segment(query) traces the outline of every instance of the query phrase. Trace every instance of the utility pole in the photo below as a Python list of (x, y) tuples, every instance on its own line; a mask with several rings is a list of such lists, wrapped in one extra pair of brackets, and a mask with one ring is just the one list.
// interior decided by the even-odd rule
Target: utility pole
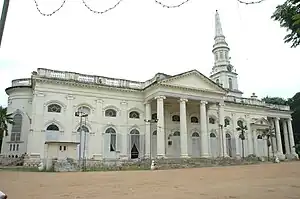
[(0, 46), (1, 48), (1, 44), (4, 30), (6, 20), (9, 4), (10, 0), (4, 0), (2, 12), (1, 16), (0, 25)]
[(80, 117), (80, 128), (79, 126), (80, 131), (80, 135), (79, 150), (79, 168), (81, 172), (82, 168), (82, 163), (81, 165), (82, 159), (82, 143), (83, 131), (83, 127), (82, 129), (83, 125), (82, 118), (85, 117), (86, 117), (89, 115), (85, 113), (80, 110), (78, 111), (76, 111), (75, 114), (76, 117)]

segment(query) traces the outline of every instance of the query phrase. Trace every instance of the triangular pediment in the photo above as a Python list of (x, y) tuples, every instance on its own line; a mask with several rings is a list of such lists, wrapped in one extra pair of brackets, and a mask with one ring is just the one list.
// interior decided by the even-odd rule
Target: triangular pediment
[(269, 126), (269, 121), (267, 119), (263, 118), (253, 118), (252, 121), (253, 126), (254, 125)]
[(176, 75), (169, 78), (161, 81), (160, 84), (164, 84), (172, 86), (177, 86), (185, 88), (207, 91), (222, 93), (226, 94), (226, 90), (221, 87), (211, 80), (201, 73), (196, 70), (193, 70), (188, 72)]

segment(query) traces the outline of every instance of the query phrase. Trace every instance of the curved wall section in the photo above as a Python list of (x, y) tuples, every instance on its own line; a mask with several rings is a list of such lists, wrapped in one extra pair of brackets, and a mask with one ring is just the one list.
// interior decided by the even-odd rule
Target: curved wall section
[(18, 80), (12, 80), (12, 87), (10, 87), (5, 90), (8, 96), (7, 114), (12, 113), (12, 118), (13, 116), (16, 125), (8, 125), (8, 136), (4, 137), (1, 150), (1, 154), (7, 157), (11, 157), (15, 158), (19, 157), (27, 151), (28, 134), (30, 133), (31, 124), (32, 106), (32, 101), (33, 97), (30, 79), (22, 79)]

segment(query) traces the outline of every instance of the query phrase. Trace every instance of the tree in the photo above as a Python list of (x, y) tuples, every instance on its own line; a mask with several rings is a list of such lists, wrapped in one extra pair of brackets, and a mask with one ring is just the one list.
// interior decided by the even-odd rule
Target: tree
[(13, 115), (11, 114), (7, 114), (7, 108), (2, 108), (4, 107), (0, 106), (0, 149), (1, 151), (2, 141), (4, 136), (8, 136), (8, 128), (7, 124), (14, 124), (13, 119), (11, 116)]
[(282, 27), (286, 28), (289, 32), (284, 38), (284, 42), (287, 43), (292, 43), (291, 47), (297, 47), (300, 43), (300, 0), (286, 0), (286, 2), (281, 5), (277, 6), (275, 11), (271, 17), (274, 20), (279, 22), (281, 27)]
[(288, 105), (288, 101), (283, 98), (279, 97), (272, 97), (266, 96), (268, 97), (262, 98), (262, 102), (263, 101), (266, 103), (280, 105)]
[[(294, 135), (295, 145), (300, 145), (300, 91), (293, 96), (293, 97), (288, 100), (288, 103), (292, 111), (293, 111), (292, 116), (292, 121), (293, 131)], [(300, 154), (300, 150), (298, 150), (299, 152)]]
[(242, 144), (242, 158), (244, 158), (244, 146), (245, 134), (248, 129), (246, 125), (243, 124), (243, 122), (238, 122), (238, 127), (235, 129), (240, 133), (239, 136), (240, 140), (241, 138)]
[[(273, 146), (273, 143), (271, 138), (274, 137), (275, 137), (275, 132), (274, 127), (272, 130), (271, 126), (268, 128), (267, 128), (262, 132), (261, 137), (266, 139), (267, 148), (267, 152), (268, 160), (268, 162), (270, 158), (269, 157), (269, 152), (270, 146)], [(273, 159), (274, 157), (274, 149), (273, 151)]]

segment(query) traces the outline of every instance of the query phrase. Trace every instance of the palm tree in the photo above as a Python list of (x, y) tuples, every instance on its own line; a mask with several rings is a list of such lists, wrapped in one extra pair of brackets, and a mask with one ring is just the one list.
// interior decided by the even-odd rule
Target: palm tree
[(240, 131), (239, 138), (241, 139), (242, 143), (242, 158), (244, 158), (244, 146), (245, 134), (248, 129), (246, 125), (245, 126), (242, 122), (238, 122), (238, 127), (236, 129), (239, 133)]
[(12, 125), (14, 124), (12, 116), (12, 114), (7, 114), (7, 108), (2, 108), (4, 107), (0, 106), (0, 137), (1, 139), (4, 135), (7, 136), (8, 136), (8, 128), (7, 124), (12, 124)]
[[(262, 137), (266, 138), (267, 146), (267, 148), (268, 162), (270, 158), (269, 159), (269, 154), (270, 146), (273, 146), (273, 143), (271, 138), (274, 137), (275, 137), (275, 132), (274, 128), (271, 128), (271, 126), (267, 128), (262, 132), (261, 137), (264, 138)], [(273, 159), (274, 157), (274, 150), (272, 150), (273, 152)]]

